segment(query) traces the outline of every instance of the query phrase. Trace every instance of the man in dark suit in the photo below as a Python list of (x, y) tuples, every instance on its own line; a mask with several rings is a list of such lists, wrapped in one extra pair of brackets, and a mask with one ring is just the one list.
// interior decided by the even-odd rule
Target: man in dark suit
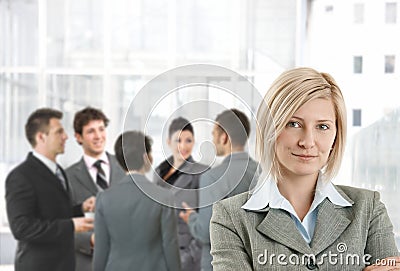
[[(77, 142), (81, 145), (84, 153), (82, 158), (76, 163), (69, 167), (66, 171), (71, 190), (72, 199), (74, 203), (79, 204), (87, 198), (91, 196), (96, 196), (99, 191), (102, 191), (122, 180), (125, 174), (113, 155), (105, 152), (106, 136), (106, 128), (109, 121), (103, 112), (95, 108), (87, 107), (75, 113), (73, 125)], [(75, 233), (75, 243), (76, 271), (88, 271), (92, 270), (93, 245), (93, 232)]]
[[(253, 179), (257, 172), (258, 165), (249, 155), (245, 150), (245, 146), (250, 132), (250, 124), (246, 115), (242, 112), (236, 109), (222, 111), (216, 118), (212, 134), (213, 136), (213, 142), (216, 148), (216, 155), (225, 157), (221, 164), (202, 174), (200, 178), (199, 203), (200, 210), (197, 212), (191, 209), (181, 212), (180, 216), (189, 226), (190, 231), (193, 236), (203, 244), (201, 264), (202, 271), (212, 271), (210, 248), (211, 250), (209, 227), (210, 221), (212, 214), (212, 204), (222, 199), (226, 198), (248, 191)], [(191, 208), (186, 203), (182, 203), (185, 208)]]
[(80, 217), (72, 218), (74, 216), (82, 216), (84, 211), (94, 210), (95, 198), (91, 197), (81, 204), (73, 207), (69, 194), (69, 188), (65, 173), (56, 162), (56, 156), (64, 152), (64, 146), (68, 137), (64, 130), (60, 120), (62, 116), (61, 112), (53, 109), (43, 108), (32, 113), (28, 119), (25, 128), (27, 138), (33, 148), (26, 160), (10, 172), (6, 180), (6, 195), (7, 213), (11, 231), (18, 242), (15, 260), (15, 271), (31, 270), (52, 271), (73, 271), (75, 266), (74, 253), (74, 232), (81, 232), (93, 229), (93, 219)]

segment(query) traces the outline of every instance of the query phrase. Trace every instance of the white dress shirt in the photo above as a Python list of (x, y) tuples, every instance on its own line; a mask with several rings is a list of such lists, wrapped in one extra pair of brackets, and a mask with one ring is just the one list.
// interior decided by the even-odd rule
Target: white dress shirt
[(335, 188), (331, 181), (325, 181), (321, 179), (322, 173), (320, 172), (317, 182), (316, 191), (314, 197), (314, 199), (308, 212), (302, 221), (300, 220), (291, 204), (280, 192), (275, 181), (271, 178), (266, 180), (251, 196), (248, 200), (242, 207), (243, 209), (256, 211), (264, 209), (268, 206), (274, 209), (281, 209), (287, 211), (290, 215), (299, 231), (307, 243), (310, 243), (313, 237), (318, 211), (318, 207), (325, 198), (328, 198), (333, 204), (341, 206), (351, 206), (352, 204), (342, 197)]
[(46, 165), (49, 169), (49, 170), (55, 174), (56, 174), (57, 166), (57, 164), (43, 155), (39, 153), (34, 150), (32, 152), (33, 156), (34, 156)]
[(94, 158), (85, 154), (83, 156), (86, 166), (91, 177), (95, 185), (97, 186), (96, 182), (97, 176), (97, 169), (94, 165), (95, 161), (102, 160), (101, 166), (105, 174), (106, 180), (109, 186), (110, 184), (110, 165), (109, 160), (107, 155), (104, 151), (103, 154), (98, 158)]

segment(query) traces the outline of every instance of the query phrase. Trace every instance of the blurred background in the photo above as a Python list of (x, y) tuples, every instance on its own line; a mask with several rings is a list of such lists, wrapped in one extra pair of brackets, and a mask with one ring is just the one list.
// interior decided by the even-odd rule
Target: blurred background
[[(400, 213), (396, 204), (400, 189), (400, 71), (400, 25), (399, 0), (152, 0), (0, 0), (0, 113), (2, 118), (0, 128), (0, 270), (11, 268), (15, 251), (15, 243), (8, 227), (4, 197), (4, 181), (9, 171), (24, 159), (30, 148), (25, 137), (23, 128), (29, 114), (36, 109), (44, 106), (56, 108), (64, 112), (63, 123), (69, 135), (65, 154), (59, 157), (59, 163), (66, 167), (81, 158), (81, 149), (73, 138), (72, 120), (75, 112), (88, 105), (101, 108), (111, 120), (108, 130), (107, 150), (111, 152), (114, 140), (123, 129), (124, 119), (132, 100), (142, 87), (157, 75), (181, 65), (203, 63), (219, 65), (237, 72), (254, 84), (260, 95), (264, 94), (273, 80), (284, 70), (300, 66), (308, 66), (332, 74), (343, 91), (347, 103), (349, 127), (347, 149), (341, 172), (334, 182), (376, 190), (380, 192), (394, 225), (397, 243), (400, 249)], [(162, 160), (162, 128), (168, 117), (166, 113), (184, 104), (191, 94), (176, 92), (170, 95), (161, 109), (154, 111), (149, 133), (154, 137), (155, 165)], [(247, 108), (237, 100), (209, 87), (201, 93), (201, 98), (218, 101), (228, 108), (237, 107), (248, 112), (258, 107), (256, 100)], [(205, 72), (206, 82), (222, 84), (230, 79), (222, 74)], [(211, 139), (211, 130), (200, 129), (196, 131), (196, 141)], [(140, 128), (144, 121), (139, 112), (134, 119), (138, 122), (131, 128)], [(161, 88), (147, 95), (160, 95), (167, 90)], [(190, 119), (192, 112), (187, 109), (186, 116)], [(251, 154), (254, 141), (248, 145)], [(152, 107), (150, 102), (143, 107)], [(207, 107), (198, 109), (207, 111)]]

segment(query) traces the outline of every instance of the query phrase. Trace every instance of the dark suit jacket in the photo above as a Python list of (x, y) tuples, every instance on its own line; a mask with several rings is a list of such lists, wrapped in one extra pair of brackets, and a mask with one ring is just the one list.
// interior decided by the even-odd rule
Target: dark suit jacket
[[(159, 165), (155, 170), (154, 182), (159, 185), (169, 189), (174, 194), (175, 206), (179, 208), (184, 200), (190, 206), (198, 206), (198, 191), (200, 175), (205, 172), (208, 168), (207, 166), (196, 162), (190, 157), (179, 169), (181, 173), (172, 186), (171, 186), (159, 177), (161, 169)], [(190, 232), (188, 225), (182, 219), (178, 217), (178, 241), (180, 248), (180, 253), (182, 268), (183, 271), (199, 271), (201, 262), (201, 242), (195, 239)], [(172, 156), (166, 160), (172, 162)], [(177, 216), (180, 211), (180, 209), (177, 209)], [(165, 161), (160, 164), (161, 165), (165, 164)]]
[(176, 220), (174, 209), (159, 203), (160, 202), (172, 202), (172, 193), (152, 183), (142, 175), (134, 174), (130, 176), (126, 176), (121, 183), (113, 186), (98, 195), (96, 204), (95, 225), (95, 231), (96, 237), (94, 255), (94, 271), (126, 271), (130, 270), (151, 271), (181, 271), (180, 264)]
[(73, 271), (75, 266), (74, 253), (74, 226), (71, 218), (75, 215), (82, 215), (81, 204), (73, 208), (68, 191), (65, 190), (57, 176), (44, 164), (30, 152), (27, 159), (21, 164), (11, 171), (6, 180), (6, 195), (7, 213), (11, 231), (18, 242), (15, 260), (15, 270), (18, 271), (40, 271)]
[[(83, 156), (82, 159), (77, 162), (66, 169), (66, 172), (70, 186), (71, 196), (74, 203), (80, 203), (92, 196), (96, 196), (99, 191), (88, 171)], [(75, 243), (76, 271), (88, 271), (92, 270), (92, 261), (93, 253), (90, 244), (90, 238), (93, 231), (78, 233), (75, 234)], [(107, 153), (110, 165), (110, 186), (112, 186), (119, 182), (126, 175), (118, 163), (115, 157)]]
[(380, 200), (379, 193), (363, 189), (344, 186), (335, 186), (338, 192), (353, 205), (348, 207), (337, 206), (326, 198), (319, 206), (314, 235), (310, 245), (302, 237), (291, 217), (288, 213), (280, 209), (272, 209), (268, 207), (258, 211), (249, 211), (241, 208), (248, 199), (248, 192), (229, 198), (214, 204), (210, 227), (212, 263), (215, 271), (226, 270), (307, 270), (312, 268), (308, 259), (315, 255), (315, 262), (320, 270), (346, 270), (350, 271), (361, 270), (365, 267), (363, 257), (372, 264), (378, 259), (399, 255), (394, 239), (393, 228), (384, 205)]

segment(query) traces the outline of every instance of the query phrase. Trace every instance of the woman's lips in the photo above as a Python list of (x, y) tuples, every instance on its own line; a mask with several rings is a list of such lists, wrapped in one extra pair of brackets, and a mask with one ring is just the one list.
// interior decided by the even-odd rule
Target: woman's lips
[(302, 160), (307, 160), (305, 161), (311, 160), (317, 157), (317, 155), (303, 154), (297, 154), (293, 153), (293, 155), (301, 159)]

